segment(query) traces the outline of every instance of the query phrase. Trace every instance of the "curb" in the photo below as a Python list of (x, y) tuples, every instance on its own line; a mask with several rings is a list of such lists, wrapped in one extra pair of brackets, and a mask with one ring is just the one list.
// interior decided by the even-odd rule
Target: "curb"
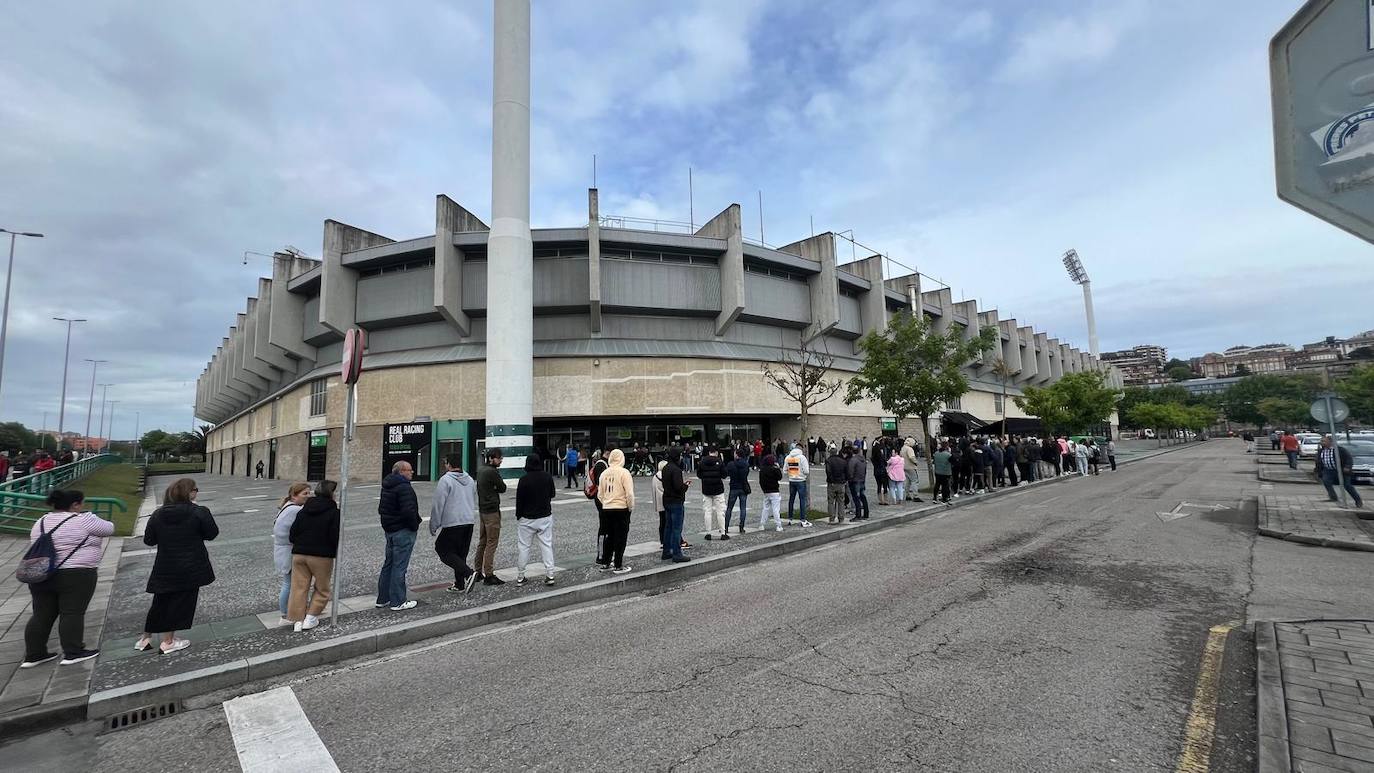
[[(1074, 478), (1065, 476), (995, 491), (943, 505), (935, 504), (856, 524), (848, 523), (757, 546), (736, 550), (682, 564), (659, 566), (621, 578), (612, 578), (560, 589), (526, 598), (513, 599), (474, 609), (453, 612), (245, 658), (181, 674), (105, 690), (89, 695), (86, 717), (101, 718), (142, 706), (187, 698), (346, 659), (375, 654), (420, 641), (579, 604), (650, 590), (759, 560), (802, 551), (855, 536), (919, 521), (932, 515), (1032, 490), (1043, 484), (1061, 483)], [(1121, 466), (1192, 446), (1181, 444), (1117, 462)]]
[(1262, 535), (1286, 541), (1303, 544), (1369, 552), (1374, 552), (1374, 543), (1349, 540), (1337, 538), (1321, 538), (1289, 532), (1264, 526), (1260, 526), (1257, 531)]
[(1256, 676), (1258, 741), (1257, 746), (1257, 773), (1291, 773), (1292, 768), (1285, 700), (1282, 683), (1282, 670), (1278, 652), (1275, 622), (1256, 622), (1255, 627)]

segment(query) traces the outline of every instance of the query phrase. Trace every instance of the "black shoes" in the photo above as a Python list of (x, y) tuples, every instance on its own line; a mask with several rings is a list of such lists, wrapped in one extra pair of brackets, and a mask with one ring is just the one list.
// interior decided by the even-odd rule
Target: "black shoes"
[(484, 585), (497, 586), (505, 584), (505, 581), (494, 575), (484, 576), (482, 581)]
[(729, 540), (730, 538), (729, 534), (727, 533), (722, 533), (719, 537), (720, 540)]

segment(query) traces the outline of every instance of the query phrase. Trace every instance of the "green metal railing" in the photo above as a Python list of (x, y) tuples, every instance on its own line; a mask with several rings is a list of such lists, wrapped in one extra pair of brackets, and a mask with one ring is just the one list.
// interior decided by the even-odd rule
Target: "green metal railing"
[[(0, 483), (0, 532), (21, 533), (27, 535), (38, 518), (51, 510), (45, 503), (48, 493), (87, 476), (102, 466), (120, 461), (120, 457), (108, 453), (83, 459), (45, 471)], [(125, 512), (128, 508), (121, 499), (110, 497), (88, 497), (85, 501), (87, 509), (108, 520), (116, 511)]]

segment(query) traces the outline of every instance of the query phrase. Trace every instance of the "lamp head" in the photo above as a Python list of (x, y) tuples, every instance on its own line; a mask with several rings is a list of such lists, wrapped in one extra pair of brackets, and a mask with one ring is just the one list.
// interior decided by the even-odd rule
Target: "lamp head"
[(1075, 250), (1070, 249), (1063, 256), (1062, 261), (1072, 281), (1078, 284), (1087, 283), (1089, 279), (1081, 261)]

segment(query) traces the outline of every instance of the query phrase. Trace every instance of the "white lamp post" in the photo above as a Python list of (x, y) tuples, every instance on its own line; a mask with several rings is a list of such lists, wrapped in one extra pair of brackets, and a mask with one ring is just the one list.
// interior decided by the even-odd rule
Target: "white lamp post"
[(1095, 357), (1099, 354), (1098, 344), (1089, 278), (1078, 255), (1075, 250), (1071, 249), (1064, 254), (1062, 261), (1072, 281), (1081, 286), (1083, 291), (1089, 342), (1089, 352)]

